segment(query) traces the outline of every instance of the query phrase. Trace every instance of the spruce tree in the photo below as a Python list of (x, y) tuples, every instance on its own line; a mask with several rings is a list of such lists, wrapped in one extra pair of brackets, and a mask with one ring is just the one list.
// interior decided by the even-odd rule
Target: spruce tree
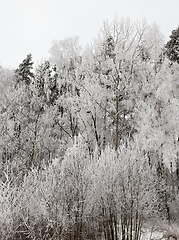
[(38, 96), (41, 97), (43, 96), (43, 101), (49, 105), (54, 105), (56, 100), (57, 100), (58, 96), (59, 93), (57, 79), (58, 81), (58, 75), (56, 71), (56, 67), (51, 65), (49, 61), (46, 60), (37, 68), (35, 78), (35, 82), (36, 88), (38, 92)]
[(33, 77), (34, 77), (34, 75), (32, 71), (33, 67), (32, 56), (33, 55), (29, 54), (27, 56), (19, 66), (14, 72), (15, 72), (15, 77), (16, 85), (23, 82), (24, 83), (28, 86), (29, 86), (31, 82)]
[(165, 48), (165, 53), (168, 58), (173, 62), (177, 62), (179, 65), (179, 25), (176, 30), (173, 30), (171, 35), (170, 36), (170, 40), (166, 43)]

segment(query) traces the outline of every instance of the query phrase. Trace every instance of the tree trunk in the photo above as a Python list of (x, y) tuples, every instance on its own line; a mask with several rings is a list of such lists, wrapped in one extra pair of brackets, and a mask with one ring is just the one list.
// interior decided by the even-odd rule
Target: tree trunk
[(119, 76), (118, 76), (116, 84), (116, 118), (115, 125), (116, 123), (115, 138), (115, 151), (117, 151), (118, 147), (118, 143), (119, 137), (118, 139), (119, 125), (119, 100), (118, 102), (119, 98), (118, 90), (119, 82)]

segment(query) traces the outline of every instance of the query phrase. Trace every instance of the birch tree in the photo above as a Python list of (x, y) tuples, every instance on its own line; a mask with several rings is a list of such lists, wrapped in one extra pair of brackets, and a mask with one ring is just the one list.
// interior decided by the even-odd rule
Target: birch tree
[[(145, 21), (141, 23), (132, 23), (129, 18), (125, 19), (116, 19), (111, 23), (105, 22), (98, 37), (94, 42), (92, 46), (87, 49), (87, 57), (84, 56), (83, 60), (84, 64), (84, 80), (80, 82), (82, 86), (83, 91), (93, 99), (94, 104), (101, 108), (100, 112), (102, 114), (104, 129), (107, 129), (106, 123), (111, 122), (110, 130), (111, 132), (111, 140), (117, 149), (121, 140), (126, 138), (131, 138), (136, 131), (136, 124), (134, 120), (135, 111), (134, 113), (136, 99), (139, 93), (141, 84), (146, 81), (146, 71), (150, 71), (156, 67), (160, 50), (160, 44), (162, 41), (160, 34), (156, 35), (157, 31), (156, 26), (149, 26)], [(90, 89), (87, 89), (86, 82), (90, 83)], [(94, 86), (100, 86), (100, 91)], [(151, 56), (155, 53), (155, 57)], [(94, 88), (93, 92), (90, 90)], [(149, 75), (153, 73), (148, 73)]]
[(74, 37), (72, 38), (68, 38), (64, 40), (58, 41), (54, 41), (50, 50), (50, 62), (56, 65), (57, 71), (59, 76), (58, 80), (59, 90), (59, 97), (57, 103), (59, 108), (59, 112), (58, 114), (56, 123), (59, 127), (61, 131), (61, 138), (65, 138), (67, 144), (74, 141), (75, 136), (77, 136), (79, 130), (77, 113), (79, 108), (78, 103), (78, 99), (80, 95), (79, 89), (76, 82), (76, 70), (81, 61), (81, 55), (80, 57), (81, 48), (79, 44), (79, 37)]

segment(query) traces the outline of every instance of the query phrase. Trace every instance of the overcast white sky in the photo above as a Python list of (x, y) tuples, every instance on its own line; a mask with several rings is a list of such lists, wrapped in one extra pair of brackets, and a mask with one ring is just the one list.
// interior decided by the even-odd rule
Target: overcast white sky
[(80, 37), (80, 43), (84, 45), (92, 40), (98, 33), (103, 24), (103, 21), (107, 19), (111, 21), (116, 13), (119, 18), (129, 16), (133, 20), (139, 20), (145, 17), (148, 23), (152, 23), (154, 20), (160, 27), (161, 31), (167, 40), (172, 30), (177, 28), (179, 24), (179, 0), (92, 0), (88, 1), (82, 0), (6, 0), (0, 0), (0, 65), (7, 67), (17, 68), (20, 63), (26, 58), (27, 54), (31, 53), (35, 63), (45, 57), (48, 57), (48, 52), (51, 46), (53, 40), (58, 39), (57, 40), (76, 35)]

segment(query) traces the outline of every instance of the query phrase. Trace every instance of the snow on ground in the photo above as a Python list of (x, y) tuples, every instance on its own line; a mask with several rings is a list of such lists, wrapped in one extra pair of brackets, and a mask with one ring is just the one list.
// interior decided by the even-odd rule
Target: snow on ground
[(148, 231), (144, 231), (146, 232), (142, 233), (141, 238), (141, 240), (153, 240), (151, 239), (155, 240), (158, 240), (162, 238), (163, 236), (163, 232), (155, 231), (154, 232)]

